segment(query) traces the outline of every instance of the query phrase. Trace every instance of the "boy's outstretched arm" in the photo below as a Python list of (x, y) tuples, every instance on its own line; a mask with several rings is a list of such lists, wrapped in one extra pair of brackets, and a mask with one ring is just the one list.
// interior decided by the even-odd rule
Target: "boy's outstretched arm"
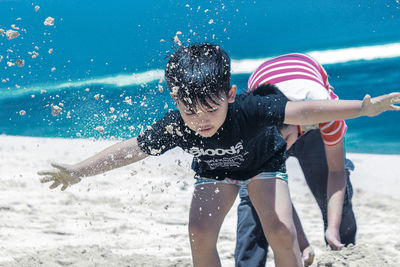
[(41, 171), (38, 172), (39, 175), (44, 176), (40, 179), (41, 183), (54, 182), (50, 187), (52, 189), (62, 185), (61, 190), (65, 190), (67, 187), (80, 181), (82, 177), (92, 176), (98, 174), (136, 162), (147, 157), (148, 155), (140, 150), (136, 137), (128, 140), (115, 144), (106, 149), (83, 161), (73, 165), (59, 164), (51, 164), (55, 169), (51, 170)]
[(395, 105), (400, 103), (400, 93), (392, 93), (372, 98), (367, 94), (362, 101), (354, 100), (340, 100), (336, 101), (326, 100), (302, 101), (290, 101), (286, 104), (284, 124), (306, 125), (337, 120), (350, 119), (362, 116), (376, 116), (385, 111), (390, 110), (400, 110), (400, 106)]

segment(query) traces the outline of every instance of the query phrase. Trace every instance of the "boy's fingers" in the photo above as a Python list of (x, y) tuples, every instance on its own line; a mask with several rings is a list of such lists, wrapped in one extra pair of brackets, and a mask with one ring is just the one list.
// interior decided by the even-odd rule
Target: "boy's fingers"
[(58, 171), (50, 170), (46, 170), (42, 171), (38, 171), (37, 174), (40, 175), (50, 175), (52, 176), (56, 174), (57, 172)]
[(368, 94), (367, 93), (364, 97), (363, 102), (370, 102), (371, 98), (372, 97)]
[(57, 181), (53, 181), (55, 182), (48, 188), (53, 189), (59, 186), (61, 183)]
[(396, 111), (400, 110), (400, 106), (392, 105), (390, 106), (390, 110), (395, 110)]
[(46, 183), (52, 181), (56, 180), (55, 179), (55, 178), (51, 176), (47, 176), (40, 179), (41, 184), (42, 183)]
[(399, 104), (400, 102), (400, 98), (393, 98), (395, 99), (391, 99), (391, 104)]
[(66, 170), (66, 166), (62, 164), (55, 163), (51, 163), (51, 166), (60, 170)]
[(330, 245), (333, 251), (334, 250), (339, 250), (345, 246), (339, 242), (334, 242), (334, 243)]

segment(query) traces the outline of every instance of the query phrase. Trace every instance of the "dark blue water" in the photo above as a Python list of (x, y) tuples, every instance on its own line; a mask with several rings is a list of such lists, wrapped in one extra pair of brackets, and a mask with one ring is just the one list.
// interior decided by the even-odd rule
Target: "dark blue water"
[[(93, 84), (55, 89), (54, 86), (68, 81), (74, 82), (106, 76), (115, 77), (119, 74), (143, 73), (150, 70), (163, 69), (168, 55), (173, 47), (172, 39), (177, 31), (181, 31), (180, 39), (186, 44), (195, 42), (208, 41), (219, 44), (235, 59), (264, 58), (290, 52), (301, 52), (394, 43), (400, 42), (400, 5), (394, 1), (278, 1), (105, 1), (38, 1), (33, 4), (29, 1), (0, 1), (0, 29), (9, 30), (12, 24), (27, 31), (19, 30), (22, 35), (11, 41), (0, 35), (0, 54), (4, 57), (0, 65), (0, 81), (6, 79), (5, 83), (0, 82), (0, 134), (52, 137), (77, 137), (77, 132), (83, 137), (107, 138), (111, 136), (125, 138), (138, 134), (140, 130), (162, 116), (167, 109), (174, 107), (166, 89), (162, 94), (157, 88), (158, 80), (122, 86), (111, 84)], [(390, 58), (325, 65), (337, 94), (343, 99), (360, 99), (367, 93), (374, 95), (400, 90), (400, 58)], [(347, 149), (352, 152), (400, 153), (400, 114), (390, 111), (376, 118), (361, 118), (348, 121)], [(249, 74), (233, 75), (232, 80), (241, 89), (245, 88)], [(58, 116), (52, 116), (50, 105), (65, 105)], [(14, 62), (18, 59), (25, 59), (25, 67), (7, 66), (7, 61)], [(42, 21), (49, 16), (55, 17), (55, 27), (44, 26)], [(27, 52), (36, 50), (40, 55), (33, 60)], [(105, 129), (103, 135), (94, 129), (102, 125)], [(132, 106), (124, 102), (126, 96), (131, 98)], [(19, 110), (26, 110), (26, 115), (20, 116)], [(34, 11), (35, 4), (40, 6), (39, 12)], [(97, 100), (93, 97), (98, 94), (103, 96)], [(51, 48), (55, 50), (51, 55), (47, 51)], [(40, 88), (47, 91), (40, 94)], [(116, 109), (112, 114), (110, 108)]]

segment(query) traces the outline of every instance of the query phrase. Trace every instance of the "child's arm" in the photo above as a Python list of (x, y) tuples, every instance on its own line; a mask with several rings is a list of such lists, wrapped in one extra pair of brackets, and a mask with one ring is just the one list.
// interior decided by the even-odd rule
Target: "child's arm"
[(91, 176), (98, 174), (136, 162), (147, 157), (148, 155), (140, 150), (136, 138), (133, 138), (113, 145), (106, 149), (83, 161), (73, 165), (57, 164), (53, 164), (51, 165), (57, 169), (45, 171), (39, 171), (38, 174), (44, 176), (44, 177), (39, 180), (43, 183), (52, 182), (54, 183), (49, 187), (52, 189), (57, 187), (62, 184), (61, 190), (65, 190), (68, 186), (79, 182), (82, 177)]
[(328, 225), (325, 233), (325, 237), (328, 243), (333, 250), (338, 250), (344, 246), (341, 242), (339, 231), (342, 218), (342, 210), (346, 188), (346, 173), (344, 164), (345, 160), (344, 144), (343, 140), (334, 146), (329, 146), (325, 144), (325, 150), (328, 168), (327, 187), (327, 213)]
[(307, 238), (302, 226), (300, 219), (294, 206), (292, 202), (293, 221), (296, 229), (298, 242), (300, 250), (302, 253), (302, 255), (304, 266), (310, 266), (313, 262), (315, 254)]
[(362, 116), (375, 116), (387, 110), (400, 110), (400, 107), (395, 105), (400, 103), (400, 93), (393, 93), (372, 98), (367, 94), (362, 101), (354, 100), (340, 100), (336, 101), (326, 100), (304, 101), (291, 101), (287, 102), (285, 110), (285, 116), (284, 123), (286, 124), (309, 125), (317, 123), (337, 120), (346, 119), (350, 119)]

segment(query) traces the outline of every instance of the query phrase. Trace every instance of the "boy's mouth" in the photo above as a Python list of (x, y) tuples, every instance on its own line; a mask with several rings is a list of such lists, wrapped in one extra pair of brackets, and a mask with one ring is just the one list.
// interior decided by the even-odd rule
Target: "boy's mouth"
[(211, 126), (203, 126), (205, 127), (200, 127), (198, 128), (198, 132), (202, 133), (206, 133), (212, 130), (213, 127)]

